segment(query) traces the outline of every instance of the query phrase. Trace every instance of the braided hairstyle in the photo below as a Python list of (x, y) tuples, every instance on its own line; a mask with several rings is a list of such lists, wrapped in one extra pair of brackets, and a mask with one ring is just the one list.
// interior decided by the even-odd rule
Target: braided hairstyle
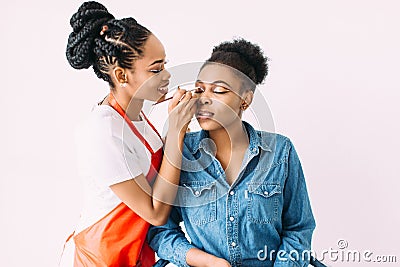
[(111, 88), (114, 88), (114, 84), (109, 74), (114, 67), (118, 67), (132, 69), (133, 60), (140, 58), (143, 54), (143, 47), (151, 32), (143, 26), (137, 23), (135, 19), (131, 18), (126, 18), (119, 20), (115, 19), (113, 15), (109, 13), (103, 5), (94, 1), (90, 1), (82, 4), (76, 13), (71, 16), (70, 24), (74, 31), (69, 35), (66, 51), (66, 56), (69, 63), (74, 69), (86, 69), (92, 66), (97, 77), (108, 82)]
[[(224, 42), (214, 47), (211, 56), (206, 62), (213, 62), (222, 64), (227, 65), (239, 71), (244, 74), (252, 81), (252, 85), (250, 85), (250, 89), (254, 91), (256, 85), (261, 84), (264, 80), (268, 73), (268, 63), (267, 65), (268, 58), (263, 55), (261, 48), (257, 45), (243, 39), (239, 38), (229, 42), (229, 41)], [(245, 84), (248, 86), (250, 84)]]

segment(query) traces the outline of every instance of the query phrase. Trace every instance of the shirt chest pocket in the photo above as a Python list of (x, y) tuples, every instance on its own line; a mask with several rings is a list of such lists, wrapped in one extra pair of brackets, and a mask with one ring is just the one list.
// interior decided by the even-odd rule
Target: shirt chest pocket
[(263, 183), (261, 184), (249, 184), (248, 191), (248, 196), (247, 217), (251, 222), (262, 224), (271, 223), (279, 219), (281, 198), (282, 195), (281, 190), (281, 186), (278, 184), (273, 184)]
[(196, 225), (202, 225), (216, 220), (216, 199), (217, 195), (215, 182), (210, 183), (204, 182), (200, 182), (196, 181), (196, 182), (185, 183), (183, 184), (185, 188), (183, 196), (183, 203), (184, 207), (182, 207), (187, 218), (190, 222)]

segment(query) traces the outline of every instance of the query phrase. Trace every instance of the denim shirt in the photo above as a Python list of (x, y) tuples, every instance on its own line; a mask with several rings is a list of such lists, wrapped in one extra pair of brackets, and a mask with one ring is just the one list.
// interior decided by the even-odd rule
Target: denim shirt
[[(249, 138), (249, 146), (245, 153), (239, 176), (231, 186), (227, 183), (224, 171), (220, 163), (215, 157), (215, 145), (209, 137), (207, 131), (187, 133), (185, 137), (180, 185), (174, 207), (167, 223), (163, 226), (151, 227), (148, 234), (148, 242), (161, 259), (165, 259), (179, 266), (187, 266), (186, 255), (189, 249), (196, 247), (206, 252), (225, 259), (231, 263), (232, 267), (241, 266), (308, 266), (311, 238), (315, 225), (300, 161), (290, 140), (282, 135), (255, 130), (250, 124), (243, 122)], [(179, 225), (183, 221), (190, 243)]]

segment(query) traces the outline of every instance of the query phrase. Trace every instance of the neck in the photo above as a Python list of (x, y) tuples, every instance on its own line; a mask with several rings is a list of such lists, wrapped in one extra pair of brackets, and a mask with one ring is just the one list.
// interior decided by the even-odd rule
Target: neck
[(240, 148), (244, 146), (247, 147), (249, 143), (248, 136), (240, 119), (239, 119), (227, 127), (221, 127), (220, 129), (209, 131), (209, 135), (216, 145), (218, 151), (234, 150), (236, 148)]
[(143, 105), (143, 100), (139, 99), (131, 98), (127, 93), (116, 90), (111, 93), (115, 96), (114, 97), (117, 102), (125, 112), (129, 119), (133, 121), (140, 121), (140, 113), (142, 109)]

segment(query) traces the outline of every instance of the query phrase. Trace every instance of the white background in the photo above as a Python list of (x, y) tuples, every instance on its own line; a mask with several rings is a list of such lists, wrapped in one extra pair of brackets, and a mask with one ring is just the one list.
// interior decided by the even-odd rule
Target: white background
[[(264, 94), (273, 113), (276, 131), (290, 137), (295, 145), (303, 165), (317, 225), (313, 240), (313, 249), (319, 253), (330, 248), (337, 249), (338, 239), (345, 239), (348, 243), (348, 249), (361, 251), (370, 250), (376, 255), (395, 255), (400, 262), (399, 239), (399, 174), (400, 128), (399, 124), (400, 74), (399, 1), (367, 1), (363, 0), (311, 1), (127, 1), (101, 1), (118, 18), (132, 16), (155, 33), (165, 45), (171, 66), (189, 62), (205, 60), (210, 54), (212, 47), (220, 42), (240, 36), (259, 44), (270, 58), (270, 72), (265, 84), (259, 88)], [(68, 65), (65, 55), (66, 40), (71, 30), (69, 20), (82, 1), (20, 1), (2, 1), (2, 14), (0, 18), (1, 86), (0, 109), (2, 115), (0, 137), (0, 266), (56, 266), (65, 239), (73, 229), (78, 218), (82, 191), (76, 170), (73, 137), (74, 128), (79, 120), (90, 111), (91, 106), (108, 92), (106, 83), (98, 80), (92, 70), (75, 71)], [(354, 263), (325, 261), (334, 266), (395, 266), (399, 264)]]

